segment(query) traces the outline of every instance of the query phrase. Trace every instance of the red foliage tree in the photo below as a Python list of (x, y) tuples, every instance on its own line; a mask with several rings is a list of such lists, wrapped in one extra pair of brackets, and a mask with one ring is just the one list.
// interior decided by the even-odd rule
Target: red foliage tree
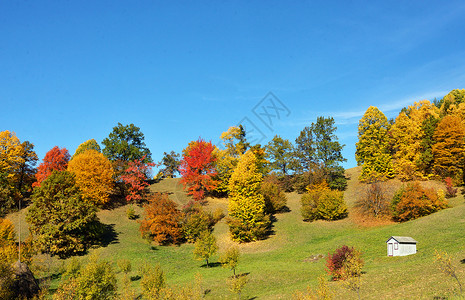
[(218, 183), (217, 181), (213, 179), (217, 174), (216, 167), (215, 169), (216, 157), (213, 155), (214, 147), (211, 142), (206, 142), (202, 139), (200, 139), (195, 142), (190, 144), (184, 151), (183, 159), (180, 164), (179, 171), (182, 177), (181, 181), (186, 189), (186, 186), (190, 194), (197, 202), (205, 198), (207, 192), (209, 192), (215, 189)]
[(344, 264), (352, 257), (356, 257), (359, 262), (363, 264), (361, 257), (361, 253), (354, 248), (355, 247), (351, 247), (344, 245), (339, 248), (332, 254), (329, 253), (326, 259), (326, 268), (328, 274), (331, 275), (334, 281), (339, 280), (343, 278), (344, 268)]
[(149, 185), (146, 180), (148, 179), (148, 173), (150, 175), (151, 167), (155, 166), (155, 163), (149, 163), (151, 162), (144, 163), (146, 156), (144, 155), (143, 157), (134, 161), (128, 163), (128, 167), (120, 177), (121, 180), (128, 185), (128, 193), (126, 196), (126, 201), (134, 201), (136, 202), (142, 200), (146, 193), (146, 189)]
[(66, 148), (62, 148), (60, 149), (57, 145), (50, 150), (46, 154), (42, 163), (38, 167), (36, 175), (37, 182), (33, 183), (33, 187), (39, 187), (42, 181), (44, 181), (47, 177), (51, 175), (53, 171), (63, 171), (67, 169), (68, 163), (70, 159), (70, 154)]

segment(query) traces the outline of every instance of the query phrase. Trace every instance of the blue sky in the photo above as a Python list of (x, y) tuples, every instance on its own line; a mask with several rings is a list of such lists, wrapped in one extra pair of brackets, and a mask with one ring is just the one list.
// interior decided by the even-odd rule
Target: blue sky
[[(319, 1), (123, 1), (3, 1), (0, 5), (0, 102), (2, 108), (0, 130), (14, 130), (21, 141), (28, 140), (33, 143), (40, 159), (54, 146), (66, 147), (72, 155), (80, 143), (92, 138), (101, 142), (118, 122), (139, 126), (156, 161), (160, 160), (164, 151), (181, 151), (189, 141), (202, 137), (216, 144), (222, 132), (243, 120), (252, 137), (264, 145), (276, 134), (293, 141), (302, 129), (316, 120), (317, 116), (334, 116), (338, 129), (337, 134), (344, 145), (345, 167), (356, 166), (354, 155), (358, 120), (370, 105), (378, 106), (388, 117), (395, 117), (401, 108), (418, 100), (440, 98), (452, 89), (465, 87), (465, 3), (461, 1), (432, 2), (426, 1)], [(267, 108), (268, 117), (259, 113), (273, 102), (277, 109)]]

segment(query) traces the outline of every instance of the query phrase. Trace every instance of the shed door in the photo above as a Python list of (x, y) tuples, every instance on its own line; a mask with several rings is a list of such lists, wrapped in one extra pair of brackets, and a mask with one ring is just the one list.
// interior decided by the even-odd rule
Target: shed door
[(393, 256), (393, 243), (389, 243), (387, 244), (388, 246), (388, 256)]

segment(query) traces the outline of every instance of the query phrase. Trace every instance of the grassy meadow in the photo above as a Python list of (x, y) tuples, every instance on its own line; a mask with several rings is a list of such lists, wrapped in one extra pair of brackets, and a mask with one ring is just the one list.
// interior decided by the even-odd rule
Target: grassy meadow
[[(357, 181), (359, 167), (346, 171), (350, 179), (345, 195), (345, 200), (349, 207), (349, 217), (339, 221), (318, 221), (310, 223), (303, 222), (300, 213), (300, 194), (287, 193), (289, 212), (277, 214), (273, 229), (274, 233), (267, 240), (238, 245), (242, 254), (237, 271), (248, 274), (250, 280), (243, 290), (242, 297), (246, 299), (290, 299), (295, 292), (305, 290), (307, 286), (316, 288), (318, 276), (323, 275), (330, 281), (325, 271), (325, 259), (317, 257), (326, 255), (342, 245), (353, 246), (362, 251), (365, 263), (361, 291), (361, 299), (431, 299), (435, 297), (451, 297), (459, 291), (456, 282), (442, 274), (434, 263), (434, 249), (447, 250), (458, 269), (459, 277), (465, 285), (465, 203), (462, 195), (449, 200), (451, 207), (426, 217), (404, 223), (382, 222), (371, 222), (358, 216), (354, 208), (355, 202), (365, 187)], [(216, 264), (207, 269), (204, 261), (193, 260), (193, 244), (184, 244), (180, 246), (160, 246), (151, 244), (141, 238), (138, 220), (129, 220), (126, 216), (127, 205), (110, 210), (103, 210), (98, 213), (101, 222), (111, 226), (114, 236), (109, 238), (109, 244), (105, 247), (91, 249), (87, 255), (78, 258), (84, 261), (93, 253), (112, 262), (117, 271), (117, 259), (129, 259), (132, 263), (132, 287), (139, 291), (140, 276), (139, 268), (145, 265), (159, 264), (165, 272), (168, 285), (173, 286), (184, 286), (192, 284), (197, 273), (202, 275), (202, 287), (209, 290), (206, 299), (229, 299), (235, 296), (227, 289), (226, 280), (233, 272)], [(386, 241), (391, 235), (410, 236), (418, 241), (418, 254), (404, 257), (387, 257)], [(181, 205), (189, 200), (183, 191), (178, 179), (165, 179), (151, 186), (152, 191), (168, 192), (172, 200)], [(49, 278), (51, 291), (58, 286), (62, 261), (42, 255), (40, 260), (45, 267), (35, 273), (40, 277)], [(229, 238), (227, 224), (224, 219), (215, 226), (214, 232), (221, 252), (234, 243)], [(357, 299), (357, 294), (346, 289), (339, 282), (328, 282), (329, 286), (336, 299)], [(206, 208), (213, 211), (220, 208), (227, 212), (227, 199), (210, 199)], [(17, 226), (25, 211), (8, 216)], [(27, 224), (22, 219), (22, 235), (26, 236)], [(142, 217), (143, 209), (136, 206), (136, 212)], [(391, 181), (394, 189), (402, 183)], [(218, 261), (218, 253), (210, 261), (214, 263)], [(429, 182), (430, 185), (440, 186), (440, 183)], [(122, 279), (122, 273), (118, 273), (118, 279)]]

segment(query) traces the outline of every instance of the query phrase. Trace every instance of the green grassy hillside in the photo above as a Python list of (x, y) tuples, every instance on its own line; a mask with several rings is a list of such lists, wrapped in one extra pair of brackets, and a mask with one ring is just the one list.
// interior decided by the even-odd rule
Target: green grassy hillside
[[(303, 222), (300, 213), (300, 195), (293, 193), (287, 195), (290, 212), (279, 214), (274, 225), (274, 235), (263, 241), (239, 245), (242, 255), (238, 271), (249, 273), (250, 281), (244, 289), (243, 297), (262, 299), (288, 299), (298, 290), (304, 290), (307, 286), (316, 287), (317, 277), (325, 273), (325, 259), (314, 260), (311, 257), (321, 254), (325, 255), (343, 244), (356, 247), (362, 251), (365, 263), (361, 295), (362, 299), (390, 299), (447, 297), (457, 292), (456, 283), (442, 274), (433, 263), (434, 259), (433, 254), (435, 249), (445, 250), (452, 256), (454, 264), (458, 265), (459, 275), (465, 285), (465, 264), (459, 262), (465, 259), (465, 206), (463, 196), (456, 197), (450, 201), (452, 207), (420, 219), (400, 224), (393, 223), (368, 227), (356, 222), (351, 212), (346, 219), (333, 222), (318, 221), (311, 223)], [(112, 226), (118, 238), (106, 247), (90, 250), (89, 253), (97, 252), (100, 256), (113, 262), (116, 269), (116, 260), (125, 258), (131, 260), (133, 267), (132, 276), (137, 275), (139, 266), (159, 263), (166, 273), (168, 284), (182, 286), (190, 284), (198, 272), (202, 275), (204, 288), (209, 289), (208, 299), (228, 299), (232, 297), (226, 286), (226, 278), (231, 275), (231, 271), (218, 267), (209, 268), (203, 267), (204, 262), (193, 260), (193, 245), (189, 244), (178, 246), (154, 246), (140, 238), (138, 220), (127, 220), (124, 206), (111, 210), (104, 210), (98, 213), (101, 221)], [(386, 240), (393, 235), (402, 235), (411, 236), (418, 241), (418, 254), (405, 257), (387, 257)], [(189, 201), (177, 179), (166, 179), (150, 187), (154, 191), (169, 192), (171, 198), (180, 205)], [(356, 199), (363, 187), (356, 179), (359, 168), (347, 170), (351, 177), (345, 197), (350, 213)], [(221, 252), (231, 244), (226, 223), (223, 220), (215, 226), (214, 233), (218, 240)], [(330, 282), (329, 286), (338, 299), (356, 299), (356, 295), (342, 287), (340, 282)], [(219, 207), (227, 211), (227, 199), (209, 199), (208, 209), (214, 210)], [(50, 272), (57, 272), (58, 260), (44, 257)], [(10, 215), (10, 219), (17, 223), (19, 214)], [(139, 281), (132, 281), (134, 289), (139, 289)], [(52, 288), (57, 286), (59, 279), (54, 279), (51, 283)], [(141, 215), (142, 209), (137, 207), (137, 212)], [(217, 261), (218, 254), (211, 261)], [(79, 258), (86, 260), (86, 256)]]

